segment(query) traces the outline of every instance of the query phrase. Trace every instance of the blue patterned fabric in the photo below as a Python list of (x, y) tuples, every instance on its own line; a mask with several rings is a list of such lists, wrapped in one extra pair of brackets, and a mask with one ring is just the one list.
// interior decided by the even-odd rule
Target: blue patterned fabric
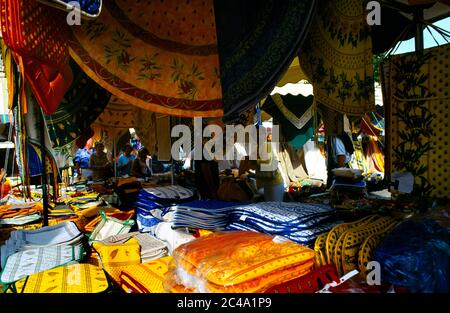
[(311, 244), (318, 235), (328, 231), (336, 225), (336, 221), (335, 210), (328, 205), (299, 203), (262, 202), (243, 206), (233, 207), (229, 214), (229, 223), (226, 228), (228, 230), (244, 230), (255, 231), (275, 235), (283, 236), (295, 242), (303, 244)]
[(161, 204), (175, 204), (183, 202), (187, 202), (195, 200), (197, 197), (195, 191), (181, 186), (173, 185), (175, 186), (169, 186), (150, 188), (142, 189), (139, 193), (138, 197), (138, 201), (145, 203), (148, 202), (155, 202)]
[(74, 2), (74, 1), (79, 3), (80, 5), (81, 10), (91, 15), (96, 15), (100, 14), (102, 4), (102, 0), (61, 0), (57, 1), (53, 1), (53, 2), (58, 3), (64, 2), (65, 3)]
[(224, 105), (224, 112), (226, 120), (233, 120), (239, 117), (239, 113), (244, 111), (269, 94), (291, 63), (298, 51), (308, 32), (317, 0), (288, 0), (284, 1), (272, 0), (227, 0), (225, 1), (214, 1), (219, 53), (220, 57), (220, 73)]
[(219, 230), (223, 230), (227, 224), (230, 210), (235, 206), (239, 205), (241, 203), (212, 200), (199, 200), (179, 205), (177, 205), (175, 210), (173, 224), (174, 227), (186, 227), (194, 229)]
[(411, 293), (450, 293), (450, 227), (444, 228), (435, 220), (425, 218), (423, 219), (416, 219), (406, 220), (399, 224), (378, 246), (374, 252), (374, 261), (378, 261), (381, 265), (381, 276), (384, 281), (394, 285), (408, 288)]

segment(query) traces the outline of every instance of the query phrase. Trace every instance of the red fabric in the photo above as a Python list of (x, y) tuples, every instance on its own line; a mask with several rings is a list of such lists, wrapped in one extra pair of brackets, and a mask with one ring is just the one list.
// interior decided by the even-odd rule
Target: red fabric
[(333, 265), (327, 265), (318, 268), (306, 275), (298, 278), (270, 288), (264, 292), (267, 293), (314, 293), (318, 291), (323, 288), (327, 284), (331, 283), (334, 281), (339, 281), (339, 278)]
[(38, 61), (46, 63), (58, 68), (63, 68), (68, 64), (69, 58), (68, 43), (71, 33), (64, 14), (62, 14), (57, 10), (43, 5), (34, 0), (0, 0), (0, 21), (2, 34), (5, 44), (22, 57), (32, 58)]
[(29, 84), (38, 103), (46, 114), (53, 114), (57, 109), (65, 94), (71, 86), (73, 79), (73, 74), (69, 63), (60, 70), (47, 64), (36, 61), (30, 58), (28, 59), (24, 57), (23, 59), (24, 73), (25, 78)]

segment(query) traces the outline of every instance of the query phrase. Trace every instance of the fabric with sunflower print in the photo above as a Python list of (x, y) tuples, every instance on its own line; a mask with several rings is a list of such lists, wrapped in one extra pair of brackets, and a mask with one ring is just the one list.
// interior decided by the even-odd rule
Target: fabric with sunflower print
[(50, 115), (45, 115), (46, 120), (51, 143), (53, 147), (62, 147), (71, 143), (77, 139), (85, 129), (91, 125), (103, 110), (109, 101), (110, 93), (102, 88), (98, 85), (84, 73), (76, 63), (72, 61), (71, 66), (74, 76), (74, 80), (70, 89), (65, 95), (61, 103), (56, 112)]
[(450, 43), (443, 46), (424, 50), (422, 54), (411, 53), (393, 56), (383, 61), (381, 68), (381, 74), (383, 82), (383, 94), (386, 111), (386, 122), (389, 126), (387, 133), (386, 162), (385, 166), (388, 174), (401, 171), (413, 173), (415, 179), (413, 195), (419, 197), (430, 196), (434, 197), (449, 198), (450, 192), (449, 184), (450, 164), (450, 155), (447, 150), (450, 145), (450, 124), (449, 120), (450, 112)]
[(110, 0), (105, 1), (103, 11), (98, 19), (84, 23), (78, 27), (72, 27), (75, 39), (71, 43), (71, 55), (89, 76), (117, 97), (143, 109), (164, 114), (190, 117), (197, 116), (223, 116), (222, 92), (219, 77), (219, 62), (213, 0), (166, 1)]
[(299, 58), (302, 69), (308, 77), (309, 81), (313, 83), (316, 101), (339, 112), (349, 115), (363, 115), (367, 112), (373, 111), (375, 105), (372, 54), (372, 42), (370, 34), (370, 29), (366, 21), (367, 13), (364, 1), (358, 0), (322, 0), (312, 25), (308, 37), (300, 51)]

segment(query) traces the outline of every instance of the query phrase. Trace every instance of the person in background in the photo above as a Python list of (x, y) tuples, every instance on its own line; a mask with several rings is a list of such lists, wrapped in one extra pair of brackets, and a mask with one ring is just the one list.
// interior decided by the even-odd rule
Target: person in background
[[(257, 162), (256, 171), (256, 182), (258, 188), (264, 188), (264, 197), (265, 201), (269, 201), (282, 202), (284, 198), (284, 184), (283, 179), (280, 172), (278, 168), (279, 163), (278, 159), (271, 143), (272, 141), (272, 135), (268, 133), (267, 141), (264, 145), (268, 155), (268, 160), (263, 160), (258, 158)], [(267, 165), (272, 164), (272, 170), (261, 169), (261, 165)]]
[(84, 177), (88, 178), (92, 176), (92, 172), (89, 168), (90, 160), (91, 155), (94, 153), (94, 149), (92, 148), (93, 142), (92, 138), (91, 138), (87, 140), (85, 147), (81, 149), (81, 148), (76, 151), (76, 154), (73, 160), (74, 166), (75, 171), (78, 177), (84, 176)]
[(132, 154), (133, 149), (131, 145), (130, 144), (126, 144), (123, 148), (123, 152), (120, 156), (118, 162), (118, 175), (121, 176), (131, 175), (131, 169), (133, 161), (136, 159), (136, 156)]
[(134, 160), (133, 161), (131, 169), (131, 176), (133, 176), (139, 178), (144, 178), (152, 176), (151, 169), (148, 164), (147, 161), (149, 155), (149, 151), (145, 148), (141, 148), (138, 153), (138, 157)]
[(348, 167), (348, 163), (350, 162), (352, 154), (354, 153), (354, 149), (353, 144), (349, 136), (345, 132), (343, 135), (335, 136), (331, 137), (332, 143), (332, 151), (334, 158), (335, 165), (334, 168), (338, 167), (339, 168)]
[(95, 153), (91, 155), (90, 162), (90, 169), (93, 171), (92, 176), (93, 180), (105, 180), (110, 177), (111, 171), (111, 164), (104, 150), (105, 148), (103, 142), (96, 142), (95, 147)]

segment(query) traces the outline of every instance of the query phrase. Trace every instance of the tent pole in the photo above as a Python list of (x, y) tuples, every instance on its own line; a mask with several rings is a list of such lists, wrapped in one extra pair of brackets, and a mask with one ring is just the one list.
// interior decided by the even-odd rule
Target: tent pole
[(42, 190), (43, 204), (43, 208), (44, 226), (48, 226), (48, 205), (47, 182), (46, 160), (45, 139), (45, 123), (43, 113), (42, 115), (42, 111), (40, 115), (41, 121), (40, 136), (40, 140), (42, 163)]
[(419, 9), (414, 12), (414, 19), (416, 27), (415, 46), (416, 53), (424, 50), (424, 40), (423, 27), (424, 15), (424, 11), (423, 9)]
[(113, 141), (113, 156), (114, 172), (114, 177), (116, 180), (117, 176), (117, 171), (116, 154), (117, 154), (116, 149), (116, 136), (114, 136)]

